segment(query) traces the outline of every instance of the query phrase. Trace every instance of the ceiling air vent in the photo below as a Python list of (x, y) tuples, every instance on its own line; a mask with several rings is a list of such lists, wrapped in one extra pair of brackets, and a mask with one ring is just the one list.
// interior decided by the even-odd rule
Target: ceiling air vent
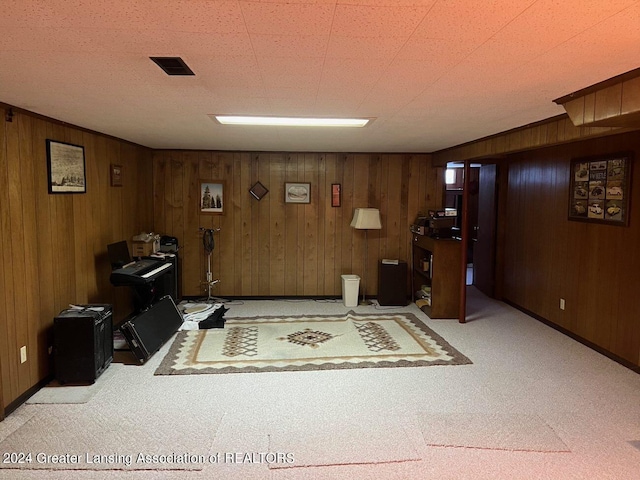
[(168, 75), (174, 76), (195, 75), (194, 73), (186, 64), (180, 57), (148, 57), (153, 61)]

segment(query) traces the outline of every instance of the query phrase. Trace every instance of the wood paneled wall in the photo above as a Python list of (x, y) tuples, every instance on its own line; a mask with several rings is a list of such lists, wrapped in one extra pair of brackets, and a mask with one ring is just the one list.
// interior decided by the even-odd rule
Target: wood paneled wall
[[(48, 350), (52, 343), (53, 317), (71, 303), (115, 303), (116, 315), (127, 314), (129, 294), (121, 289), (114, 289), (109, 282), (110, 267), (106, 252), (106, 245), (152, 228), (152, 159), (150, 150), (23, 112), (16, 112), (11, 123), (5, 121), (5, 107), (0, 106), (0, 216), (0, 254), (2, 258), (0, 269), (0, 365), (3, 408), (8, 405), (51, 373), (51, 357)], [(46, 138), (85, 146), (87, 192), (83, 194), (48, 194)], [(124, 165), (124, 187), (110, 187), (110, 164)], [(27, 346), (27, 362), (20, 364), (19, 348)]]
[[(627, 133), (511, 155), (503, 163), (508, 169), (508, 181), (503, 245), (504, 271), (504, 298), (550, 321), (635, 365), (640, 365), (640, 303), (638, 299), (640, 284), (640, 178), (637, 171), (640, 158), (640, 139), (636, 133)], [(567, 221), (570, 160), (577, 157), (614, 153), (621, 151), (635, 152), (635, 171), (632, 177), (630, 226), (626, 227)], [(566, 310), (559, 310), (560, 297), (566, 299)]]
[[(221, 280), (213, 289), (213, 296), (341, 296), (341, 274), (362, 274), (365, 234), (349, 227), (355, 207), (376, 207), (380, 209), (383, 229), (368, 232), (367, 278), (363, 279), (367, 295), (377, 294), (377, 261), (384, 258), (410, 259), (409, 227), (418, 212), (443, 206), (443, 170), (431, 168), (430, 155), (399, 154), (272, 153), (194, 151), (155, 151), (154, 156), (154, 224), (157, 233), (177, 236), (180, 247), (182, 293), (186, 296), (202, 296), (206, 291), (200, 283), (206, 278), (206, 261), (200, 228), (219, 228), (212, 257), (213, 277)], [(200, 215), (199, 210), (199, 179), (224, 181), (224, 215)], [(311, 202), (307, 204), (285, 204), (284, 182), (311, 182)], [(331, 207), (330, 195), (333, 182), (342, 185), (342, 207)], [(248, 191), (257, 180), (270, 191), (261, 201), (255, 200)]]

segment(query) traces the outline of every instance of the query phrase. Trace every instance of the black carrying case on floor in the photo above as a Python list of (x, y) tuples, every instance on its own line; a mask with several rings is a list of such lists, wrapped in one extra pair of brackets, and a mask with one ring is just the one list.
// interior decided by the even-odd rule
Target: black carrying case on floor
[(184, 322), (171, 296), (166, 295), (148, 309), (121, 325), (120, 329), (134, 355), (142, 365), (170, 339)]

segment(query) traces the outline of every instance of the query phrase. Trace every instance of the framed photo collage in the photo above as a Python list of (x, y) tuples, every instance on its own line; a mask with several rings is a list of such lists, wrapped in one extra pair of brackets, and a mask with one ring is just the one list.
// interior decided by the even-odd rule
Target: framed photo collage
[(629, 215), (630, 182), (632, 159), (630, 154), (621, 154), (607, 157), (593, 157), (571, 160), (571, 179), (569, 209), (569, 220), (585, 221), (618, 225), (628, 225)]

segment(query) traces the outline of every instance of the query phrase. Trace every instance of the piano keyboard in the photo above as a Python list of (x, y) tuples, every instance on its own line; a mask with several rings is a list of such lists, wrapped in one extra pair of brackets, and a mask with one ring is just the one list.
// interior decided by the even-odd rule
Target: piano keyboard
[(146, 273), (141, 275), (142, 278), (149, 278), (165, 270), (166, 269), (171, 267), (173, 265), (172, 264), (168, 262), (161, 265), (161, 266)]

